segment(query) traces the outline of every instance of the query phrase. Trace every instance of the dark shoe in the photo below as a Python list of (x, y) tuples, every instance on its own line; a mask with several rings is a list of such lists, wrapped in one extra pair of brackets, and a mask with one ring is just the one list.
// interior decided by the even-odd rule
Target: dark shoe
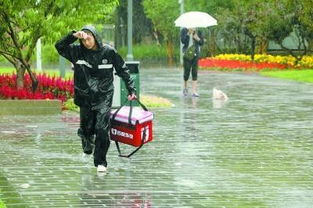
[(185, 88), (183, 91), (183, 95), (186, 96), (188, 95), (188, 89)]

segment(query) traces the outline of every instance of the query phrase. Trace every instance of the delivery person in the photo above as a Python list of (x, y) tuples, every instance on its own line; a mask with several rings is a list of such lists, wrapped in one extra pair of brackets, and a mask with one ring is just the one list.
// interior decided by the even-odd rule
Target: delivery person
[[(107, 170), (107, 163), (106, 156), (110, 143), (109, 135), (110, 127), (110, 110), (112, 106), (113, 93), (114, 89), (113, 82), (113, 74), (115, 69), (117, 75), (122, 78), (128, 91), (128, 100), (136, 99), (135, 92), (134, 83), (130, 76), (124, 61), (114, 48), (107, 45), (103, 45), (93, 26), (85, 26), (79, 31), (72, 31), (56, 43), (55, 46), (59, 54), (69, 60), (74, 66), (74, 103), (80, 107), (80, 127), (77, 134), (81, 137), (83, 152), (86, 154), (92, 154), (93, 150), (92, 138), (95, 134), (94, 151), (94, 164), (97, 168), (97, 172), (103, 172)], [(77, 40), (79, 40), (79, 44), (72, 44)]]

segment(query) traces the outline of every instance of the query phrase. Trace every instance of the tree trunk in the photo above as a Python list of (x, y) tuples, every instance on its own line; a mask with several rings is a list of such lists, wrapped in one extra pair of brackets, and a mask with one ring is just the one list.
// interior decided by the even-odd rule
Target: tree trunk
[(309, 54), (312, 54), (313, 52), (313, 39), (309, 39), (311, 40), (308, 40), (308, 48)]
[(168, 60), (168, 64), (169, 66), (173, 66), (173, 50), (174, 52), (173, 46), (173, 42), (171, 40), (167, 40), (166, 43), (167, 56)]
[(268, 41), (267, 39), (261, 38), (257, 40), (257, 44), (256, 51), (257, 54), (265, 54), (267, 53)]
[(256, 38), (254, 37), (252, 37), (251, 48), (251, 60), (254, 61), (255, 52)]
[(217, 53), (217, 49), (216, 40), (217, 39), (215, 30), (212, 30), (210, 34), (211, 34), (209, 44), (210, 56), (214, 57)]
[(25, 68), (18, 60), (17, 63), (15, 66), (17, 74), (16, 81), (16, 85), (17, 89), (21, 89), (24, 88), (24, 80)]

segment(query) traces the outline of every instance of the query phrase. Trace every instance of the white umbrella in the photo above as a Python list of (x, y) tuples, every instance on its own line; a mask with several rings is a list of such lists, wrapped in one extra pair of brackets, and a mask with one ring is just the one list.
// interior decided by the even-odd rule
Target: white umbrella
[(175, 26), (178, 27), (194, 28), (203, 27), (207, 27), (215, 25), (217, 25), (217, 20), (208, 14), (204, 12), (192, 11), (190, 12), (188, 12), (184, 13), (178, 17), (175, 21)]

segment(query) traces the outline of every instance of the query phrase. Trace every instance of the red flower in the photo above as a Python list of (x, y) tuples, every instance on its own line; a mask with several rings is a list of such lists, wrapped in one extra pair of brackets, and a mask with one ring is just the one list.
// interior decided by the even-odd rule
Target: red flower
[(246, 70), (251, 69), (257, 70), (268, 69), (283, 69), (287, 68), (287, 66), (282, 64), (274, 63), (268, 63), (264, 62), (262, 63), (258, 63), (250, 61), (229, 60), (223, 60), (211, 58), (207, 58), (203, 59), (200, 59), (199, 62), (198, 61), (200, 67), (205, 68), (213, 68), (232, 69), (242, 69)]
[(72, 98), (74, 94), (73, 84), (73, 80), (64, 80), (58, 77), (52, 76), (54, 77), (50, 77), (45, 73), (36, 75), (39, 82), (39, 84), (36, 92), (34, 94), (31, 90), (31, 80), (29, 75), (25, 75), (24, 80), (24, 88), (17, 90), (16, 87), (16, 74), (4, 74), (0, 75), (0, 97), (8, 99), (59, 99), (63, 102), (70, 98)]

